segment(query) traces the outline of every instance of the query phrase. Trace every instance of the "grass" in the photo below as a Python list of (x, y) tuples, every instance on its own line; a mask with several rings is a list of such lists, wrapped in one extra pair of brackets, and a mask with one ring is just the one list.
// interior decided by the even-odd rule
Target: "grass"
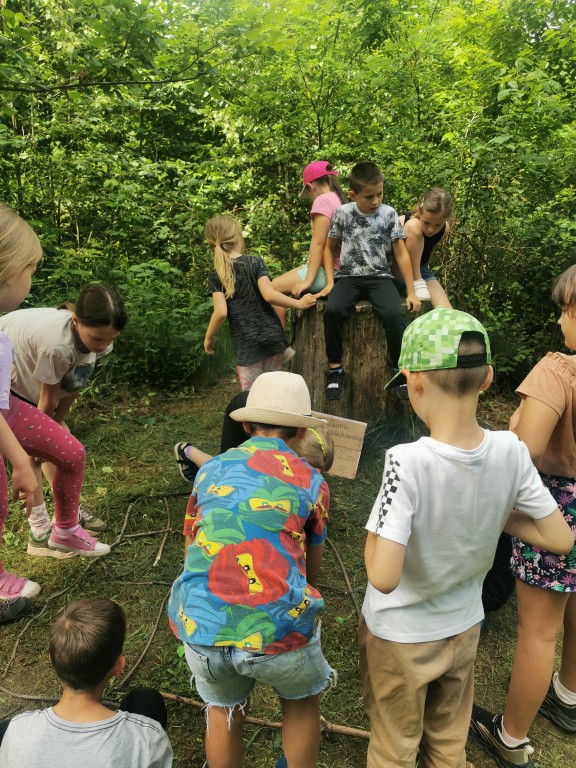
[[(84, 395), (70, 420), (71, 429), (87, 447), (88, 461), (84, 491), (85, 500), (110, 526), (101, 539), (109, 543), (116, 541), (125, 523), (124, 535), (110, 555), (97, 561), (37, 559), (25, 555), (27, 528), (21, 512), (14, 506), (5, 526), (3, 559), (6, 567), (40, 582), (43, 588), (30, 619), (1, 628), (0, 667), (0, 718), (22, 710), (46, 706), (60, 692), (49, 665), (46, 647), (47, 629), (53, 617), (70, 599), (105, 595), (118, 601), (127, 612), (129, 628), (126, 646), (128, 685), (148, 684), (170, 693), (197, 699), (189, 684), (189, 673), (167, 624), (163, 602), (181, 567), (183, 556), (181, 528), (189, 486), (182, 481), (174, 466), (172, 447), (177, 440), (189, 439), (208, 451), (217, 451), (222, 413), (236, 386), (231, 379), (198, 391), (169, 396), (147, 392), (137, 395), (119, 392)], [(345, 565), (358, 603), (362, 601), (365, 584), (363, 560), (364, 525), (380, 484), (385, 449), (393, 443), (410, 440), (420, 433), (420, 426), (408, 411), (405, 423), (370, 425), (357, 480), (330, 479), (332, 497), (329, 536)], [(362, 709), (356, 639), (357, 615), (333, 550), (327, 546), (319, 585), (327, 603), (323, 619), (323, 646), (326, 657), (339, 674), (338, 685), (322, 698), (322, 714), (328, 722), (363, 729), (370, 727)], [(514, 645), (516, 618), (512, 600), (501, 612), (491, 615), (481, 641), (476, 671), (478, 704), (498, 710), (503, 705)], [(175, 766), (191, 768), (203, 764), (204, 717), (200, 709), (169, 701), (169, 734), (174, 748)], [(576, 763), (576, 741), (539, 716), (531, 732), (540, 768), (572, 768)], [(356, 768), (365, 764), (366, 740), (331, 733), (323, 739), (319, 765), (325, 768)], [(257, 725), (246, 726), (246, 763), (256, 768), (270, 767), (281, 752), (279, 731)], [(491, 428), (505, 427), (513, 405), (503, 397), (486, 395), (482, 402), (482, 421)], [(276, 698), (265, 688), (257, 687), (249, 714), (260, 719), (279, 720), (280, 714)], [(495, 764), (470, 744), (469, 757), (477, 768), (491, 768)], [(120, 700), (123, 680), (111, 684), (105, 694), (109, 700)], [(154, 565), (167, 530), (167, 537), (159, 562)], [(5, 692), (40, 698), (30, 701)]]

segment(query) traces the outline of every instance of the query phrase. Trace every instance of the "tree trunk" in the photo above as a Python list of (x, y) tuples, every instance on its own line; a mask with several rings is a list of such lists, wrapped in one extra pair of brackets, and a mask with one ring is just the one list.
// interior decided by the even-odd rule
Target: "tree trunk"
[(382, 323), (374, 313), (371, 304), (366, 301), (360, 301), (347, 321), (344, 337), (343, 365), (348, 376), (343, 397), (339, 400), (328, 400), (325, 394), (328, 365), (325, 352), (323, 317), (325, 302), (320, 300), (312, 309), (305, 311), (292, 311), (292, 345), (296, 352), (291, 365), (291, 371), (302, 375), (309, 386), (313, 410), (332, 414), (336, 416), (367, 422), (381, 417), (398, 418), (402, 416), (403, 407), (394, 390), (385, 390), (384, 386), (392, 376), (392, 366), (387, 351), (387, 345)]

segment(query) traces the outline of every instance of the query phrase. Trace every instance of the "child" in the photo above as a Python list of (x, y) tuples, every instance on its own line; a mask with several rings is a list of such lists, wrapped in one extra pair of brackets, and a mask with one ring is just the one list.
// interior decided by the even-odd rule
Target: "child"
[[(43, 554), (59, 558), (67, 558), (79, 554), (86, 556), (106, 555), (111, 550), (107, 545), (98, 543), (77, 524), (78, 506), (85, 465), (85, 452), (81, 443), (30, 404), (10, 395), (11, 373), (13, 356), (10, 340), (0, 332), (0, 450), (12, 464), (12, 485), (14, 498), (21, 496), (32, 521), (33, 530), (38, 531)], [(30, 291), (31, 279), (42, 253), (38, 238), (29, 225), (8, 207), (0, 204), (0, 312), (12, 311)], [(17, 601), (4, 607), (2, 618), (4, 622), (23, 616), (30, 604), (16, 599), (34, 597), (40, 590), (40, 586), (34, 582), (4, 570), (0, 563), (0, 601)], [(52, 529), (46, 512), (38, 518), (34, 516), (33, 507), (43, 506), (43, 495), (27, 456), (32, 456), (51, 461), (58, 465), (54, 487), (56, 526)], [(6, 472), (3, 460), (0, 460), (0, 537), (8, 509), (8, 498)]]
[[(64, 419), (82, 387), (93, 373), (98, 360), (112, 351), (113, 343), (127, 322), (127, 317), (121, 297), (114, 288), (101, 283), (88, 285), (81, 291), (76, 304), (65, 303), (56, 308), (34, 308), (14, 311), (0, 318), (0, 331), (10, 339), (15, 357), (11, 392), (17, 397), (34, 405), (69, 432)], [(106, 523), (92, 514), (80, 503), (79, 508), (79, 522), (88, 531), (99, 533), (106, 528)], [(48, 462), (43, 465), (45, 473), (53, 487), (56, 466)]]
[[(295, 452), (321, 473), (328, 472), (334, 461), (334, 443), (331, 436), (325, 428), (319, 426), (315, 428), (307, 427), (303, 438), (295, 448)], [(194, 482), (199, 469), (213, 457), (188, 443), (181, 442), (174, 445), (174, 452), (180, 474), (185, 481)], [(234, 443), (221, 449), (221, 454), (232, 447), (236, 447), (246, 439), (247, 434), (239, 423), (235, 422), (241, 429)], [(237, 396), (233, 399), (236, 403), (236, 409), (246, 406), (248, 391), (240, 394), (244, 396), (243, 402), (239, 403)]]
[(50, 629), (49, 648), (51, 662), (62, 687), (62, 696), (56, 705), (47, 709), (26, 712), (0, 723), (0, 768), (58, 766), (62, 768), (106, 768), (111, 765), (126, 768), (170, 768), (173, 758), (172, 749), (164, 729), (166, 724), (166, 709), (161, 695), (153, 689), (141, 688), (131, 691), (120, 705), (119, 711), (115, 712), (102, 704), (102, 695), (108, 680), (121, 675), (126, 663), (122, 652), (126, 630), (126, 618), (120, 606), (108, 599), (88, 599), (71, 603), (57, 616)]
[[(407, 289), (406, 307), (418, 312), (421, 305), (414, 293), (412, 272), (409, 255), (404, 244), (405, 235), (395, 210), (382, 204), (383, 188), (382, 174), (373, 162), (362, 162), (353, 167), (349, 179), (350, 187), (349, 196), (353, 202), (343, 205), (335, 212), (329, 232), (327, 248), (335, 260), (341, 248), (339, 270), (336, 275), (334, 287), (329, 295), (324, 312), (324, 331), (329, 368), (326, 395), (328, 399), (337, 400), (342, 398), (347, 377), (342, 366), (343, 337), (345, 321), (361, 298), (368, 299), (384, 325), (390, 356), (396, 371), (405, 321), (399, 295), (392, 278), (390, 262), (393, 253)], [(395, 381), (395, 386), (406, 386), (402, 377)]]
[(525, 446), (510, 431), (491, 432), (481, 428), (475, 418), (479, 393), (489, 388), (493, 375), (488, 337), (481, 323), (466, 313), (439, 307), (415, 320), (405, 331), (399, 365), (406, 376), (410, 401), (416, 413), (430, 429), (430, 436), (408, 445), (398, 445), (387, 452), (382, 486), (368, 522), (365, 559), (369, 582), (359, 631), (365, 707), (372, 722), (367, 768), (388, 765), (414, 766), (418, 749), (422, 767), (463, 768), (473, 692), (473, 667), (483, 612), (481, 598), (482, 581), (492, 562), (499, 535), (503, 528), (557, 552), (569, 552), (573, 537), (552, 496), (542, 485)]
[[(517, 644), (504, 714), (494, 715), (479, 707), (474, 707), (470, 736), (494, 757), (500, 766), (521, 766), (532, 768), (532, 747), (526, 736), (538, 710), (566, 732), (576, 733), (576, 546), (564, 557), (548, 552), (549, 545), (532, 546), (520, 537), (513, 540), (512, 567), (516, 580), (519, 621)], [(574, 429), (576, 414), (576, 357), (559, 353), (548, 353), (535, 367), (516, 390), (521, 399), (520, 406), (511, 419), (511, 428), (526, 444), (543, 483), (551, 492), (575, 535), (576, 502), (576, 443)], [(559, 277), (551, 296), (561, 310), (559, 322), (566, 346), (572, 351), (576, 350), (576, 266), (572, 266)], [(553, 674), (557, 637), (563, 626), (564, 630), (560, 670)]]
[(450, 230), (454, 207), (450, 193), (441, 188), (435, 187), (426, 191), (420, 198), (412, 211), (400, 218), (406, 237), (406, 246), (411, 262), (416, 296), (422, 300), (431, 300), (433, 307), (441, 306), (451, 307), (446, 293), (429, 267), (429, 261), (435, 247)]
[(208, 221), (205, 230), (206, 240), (214, 250), (214, 270), (210, 273), (208, 283), (214, 306), (214, 310), (205, 335), (204, 347), (207, 354), (214, 354), (213, 344), (215, 335), (228, 316), (241, 390), (249, 390), (257, 376), (264, 371), (276, 371), (295, 354), (288, 346), (281, 323), (270, 303), (297, 309), (308, 309), (317, 302), (313, 295), (306, 295), (298, 300), (284, 295), (273, 289), (262, 258), (242, 255), (243, 241), (240, 226), (232, 216), (218, 215)]
[(185, 518), (186, 554), (184, 570), (173, 585), (168, 611), (171, 627), (182, 643), (199, 694), (207, 705), (206, 755), (210, 768), (240, 767), (243, 757), (242, 731), (251, 692), (256, 680), (269, 683), (280, 697), (283, 714), (283, 747), (289, 765), (315, 768), (320, 744), (319, 695), (334, 674), (321, 652), (319, 615), (324, 602), (316, 587), (326, 533), (329, 490), (321, 475), (293, 452), (307, 427), (318, 428), (323, 422), (311, 416), (310, 396), (302, 376), (284, 372), (271, 372), (260, 375), (249, 392), (246, 406), (231, 413), (233, 418), (244, 423), (252, 438), (203, 465), (190, 498)]
[(312, 237), (310, 246), (308, 263), (300, 268), (294, 269), (272, 280), (272, 287), (285, 294), (290, 293), (297, 298), (309, 291), (318, 298), (327, 296), (334, 285), (334, 264), (329, 253), (325, 248), (332, 217), (336, 209), (346, 201), (344, 194), (335, 178), (338, 174), (327, 161), (316, 161), (307, 165), (302, 172), (303, 188), (299, 197), (308, 197), (312, 202), (310, 216), (312, 227)]

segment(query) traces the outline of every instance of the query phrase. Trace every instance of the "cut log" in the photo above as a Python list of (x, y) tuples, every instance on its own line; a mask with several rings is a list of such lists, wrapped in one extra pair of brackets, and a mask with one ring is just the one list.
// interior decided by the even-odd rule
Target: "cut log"
[(291, 363), (291, 371), (302, 375), (309, 386), (313, 410), (329, 413), (338, 416), (366, 422), (380, 418), (400, 418), (404, 410), (403, 403), (398, 400), (395, 390), (384, 390), (385, 383), (392, 377), (392, 366), (388, 355), (385, 333), (380, 319), (375, 315), (371, 304), (366, 301), (359, 302), (346, 324), (344, 340), (343, 365), (348, 377), (343, 397), (339, 400), (326, 399), (326, 373), (328, 366), (325, 350), (323, 316), (325, 301), (320, 301), (312, 309), (305, 311), (292, 311), (291, 345), (297, 352)]

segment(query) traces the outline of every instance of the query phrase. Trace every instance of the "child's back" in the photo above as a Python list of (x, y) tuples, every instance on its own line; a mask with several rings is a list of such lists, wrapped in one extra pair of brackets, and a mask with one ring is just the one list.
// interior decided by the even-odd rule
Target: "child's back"
[(107, 599), (90, 599), (70, 603), (56, 618), (51, 626), (49, 643), (50, 659), (63, 689), (60, 701), (49, 709), (26, 712), (0, 723), (0, 768), (59, 766), (63, 768), (107, 768), (112, 765), (127, 768), (169, 768), (172, 764), (172, 748), (163, 727), (166, 723), (166, 709), (161, 696), (157, 691), (147, 688), (133, 689), (123, 700), (117, 713), (109, 709), (102, 703), (102, 695), (108, 680), (121, 674), (126, 663), (122, 652), (126, 628), (126, 618), (119, 605)]
[(165, 732), (161, 725), (149, 717), (124, 711), (113, 713), (109, 719), (92, 722), (75, 722), (58, 717), (52, 708), (30, 712), (25, 712), (12, 718), (0, 749), (0, 768), (57, 766), (61, 768), (107, 768), (112, 765), (124, 768), (168, 768), (172, 763), (172, 752)]
[(402, 642), (422, 642), (456, 634), (481, 621), (484, 615), (481, 598), (482, 582), (492, 563), (499, 535), (505, 525), (512, 507), (537, 515), (542, 512), (542, 503), (548, 504), (547, 514), (557, 506), (542, 487), (525, 447), (512, 432), (486, 432), (477, 448), (466, 451), (425, 436), (415, 443), (396, 446), (387, 452), (383, 484), (366, 527), (378, 535), (383, 534), (406, 547), (402, 577), (398, 586), (391, 594), (384, 594), (368, 584), (364, 613), (369, 628), (381, 637)]

